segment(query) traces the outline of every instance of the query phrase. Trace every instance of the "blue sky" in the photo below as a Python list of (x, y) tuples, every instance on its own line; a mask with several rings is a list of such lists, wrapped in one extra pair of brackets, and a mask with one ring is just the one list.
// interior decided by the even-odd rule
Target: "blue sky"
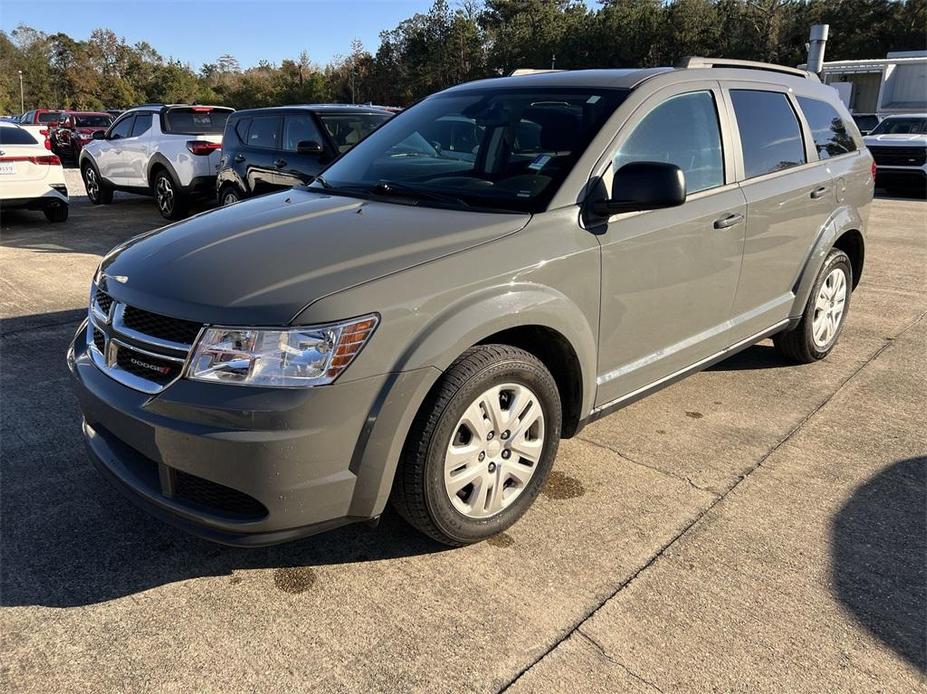
[(77, 39), (86, 39), (94, 28), (105, 27), (124, 37), (131, 44), (145, 39), (165, 57), (172, 57), (191, 64), (195, 69), (225, 53), (233, 54), (244, 68), (264, 59), (277, 63), (284, 58), (295, 57), (305, 48), (314, 62), (325, 63), (337, 54), (348, 55), (353, 38), (359, 38), (371, 52), (377, 48), (380, 30), (394, 28), (402, 19), (429, 8), (432, 0), (298, 0), (271, 1), (257, 0), (197, 0), (182, 2), (159, 0), (123, 0), (99, 2), (28, 0), (3, 0), (0, 4), (0, 28), (8, 32), (22, 22), (47, 33), (64, 32)]

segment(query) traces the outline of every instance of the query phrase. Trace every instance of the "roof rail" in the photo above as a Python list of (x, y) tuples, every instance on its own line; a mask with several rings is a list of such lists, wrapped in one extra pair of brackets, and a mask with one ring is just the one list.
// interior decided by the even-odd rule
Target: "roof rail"
[(819, 81), (817, 75), (806, 70), (768, 63), (744, 60), (691, 56), (682, 59), (675, 67), (682, 69), (699, 68), (729, 68), (761, 70), (780, 73)]
[(526, 75), (547, 73), (558, 72), (563, 72), (566, 70), (558, 69), (543, 69), (523, 68), (519, 68), (511, 72), (509, 76), (522, 76)]

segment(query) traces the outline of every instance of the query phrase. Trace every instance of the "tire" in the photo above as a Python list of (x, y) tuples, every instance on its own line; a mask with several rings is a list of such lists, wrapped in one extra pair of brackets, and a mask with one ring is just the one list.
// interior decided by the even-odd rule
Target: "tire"
[(165, 169), (159, 169), (154, 177), (152, 191), (162, 217), (172, 221), (182, 219), (186, 214), (188, 206), (188, 199)]
[(233, 184), (226, 184), (220, 189), (218, 197), (220, 206), (226, 206), (242, 200), (241, 194), (237, 187)]
[(815, 282), (799, 324), (791, 330), (778, 334), (773, 338), (776, 349), (784, 357), (797, 363), (810, 363), (824, 358), (833, 350), (843, 329), (850, 306), (853, 282), (852, 265), (847, 255), (841, 250), (834, 248), (828, 254)]
[(58, 223), (64, 222), (68, 219), (69, 211), (69, 205), (62, 203), (55, 203), (44, 208), (43, 212), (49, 222)]
[(103, 204), (111, 204), (113, 197), (113, 190), (103, 182), (98, 171), (93, 163), (88, 161), (84, 163), (81, 168), (81, 172), (88, 198), (92, 204), (96, 205)]
[[(562, 413), (559, 393), (552, 375), (538, 359), (523, 350), (505, 345), (486, 345), (470, 348), (450, 367), (426, 399), (411, 428), (395, 480), (390, 501), (399, 514), (416, 529), (449, 547), (470, 544), (500, 533), (517, 521), (531, 506), (548, 477), (559, 446)], [(450, 454), (460, 466), (448, 472), (448, 482), (445, 471)], [(494, 401), (498, 426), (485, 416)]]

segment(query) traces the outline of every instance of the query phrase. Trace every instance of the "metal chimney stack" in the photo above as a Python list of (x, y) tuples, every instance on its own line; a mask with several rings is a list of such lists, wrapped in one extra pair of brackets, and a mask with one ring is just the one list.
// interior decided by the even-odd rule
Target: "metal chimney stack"
[(829, 32), (829, 24), (817, 24), (811, 26), (808, 48), (807, 70), (818, 75), (822, 71), (824, 58), (825, 48)]

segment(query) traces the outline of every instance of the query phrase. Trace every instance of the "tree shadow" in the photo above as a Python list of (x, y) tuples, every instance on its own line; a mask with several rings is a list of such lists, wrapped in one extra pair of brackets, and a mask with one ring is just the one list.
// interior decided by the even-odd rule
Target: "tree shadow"
[(927, 511), (927, 456), (898, 461), (859, 487), (835, 517), (832, 528), (833, 580), (837, 597), (871, 633), (922, 672), (927, 673)]
[(85, 451), (79, 429), (80, 416), (65, 359), (66, 348), (86, 310), (77, 310), (10, 319), (0, 322), (4, 367), (0, 372), (0, 477), (3, 483), (0, 498), (0, 606), (36, 605), (62, 607), (95, 604), (189, 578), (230, 575), (236, 570), (275, 568), (292, 577), (290, 569), (333, 564), (374, 561), (431, 553), (447, 549), (414, 531), (395, 515), (387, 513), (378, 527), (348, 526), (286, 545), (257, 549), (228, 548), (200, 540), (148, 516), (128, 501), (95, 471)]

